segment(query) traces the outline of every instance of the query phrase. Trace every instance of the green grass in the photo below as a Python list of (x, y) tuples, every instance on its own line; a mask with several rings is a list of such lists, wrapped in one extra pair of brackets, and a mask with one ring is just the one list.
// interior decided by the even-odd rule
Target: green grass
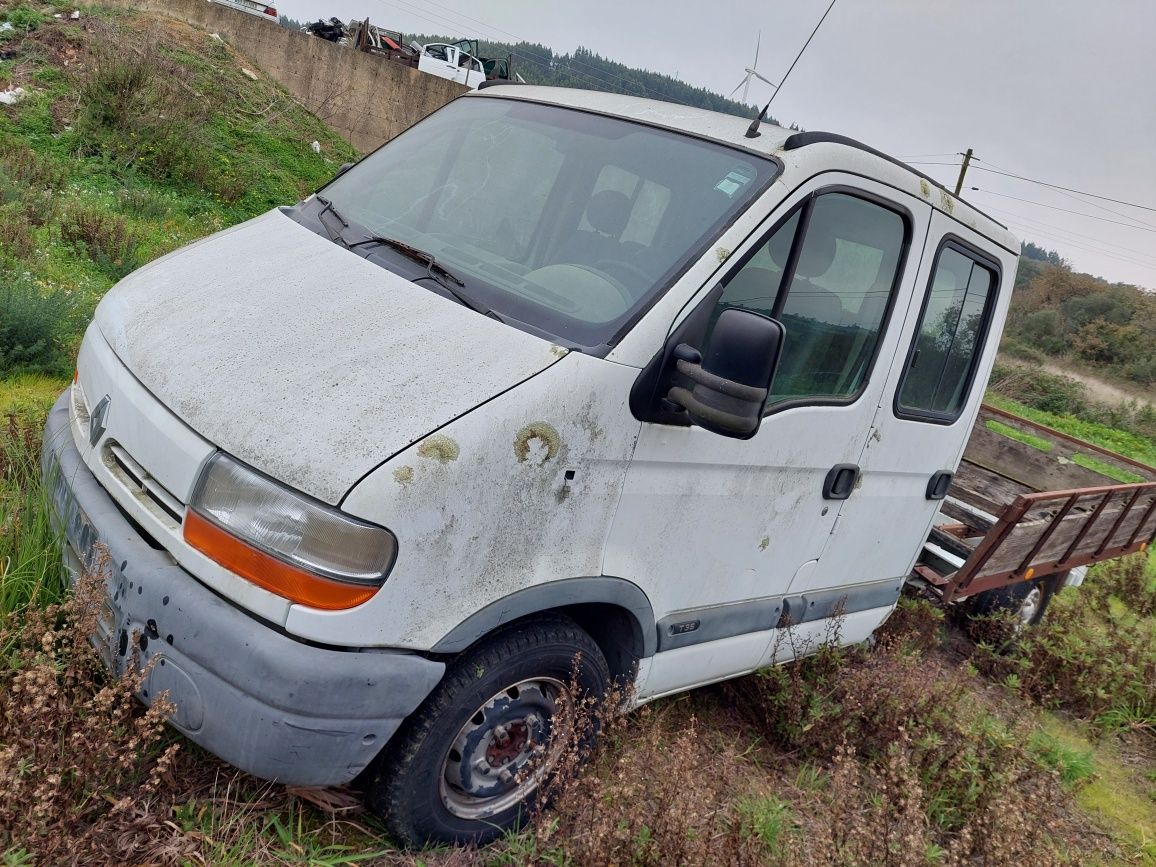
[[(240, 70), (253, 64), (204, 32), (176, 24), (160, 25), (124, 12), (89, 8), (85, 12), (86, 27), (52, 19), (53, 5), (26, 2), (27, 35), (9, 36), (6, 45), (19, 53), (0, 63), (0, 83), (24, 86), (31, 94), (18, 105), (0, 110), (0, 279), (11, 284), (18, 277), (44, 296), (43, 316), (62, 319), (61, 296), (70, 300), (65, 332), (40, 366), (63, 374), (96, 301), (123, 275), (165, 253), (275, 207), (297, 202), (332, 177), (339, 165), (356, 157), (352, 147), (272, 81), (248, 79)], [(103, 67), (144, 50), (147, 73), (136, 100), (111, 97), (94, 84), (97, 66), (87, 53), (104, 58)], [(128, 120), (96, 122), (101, 98), (125, 110)], [(82, 61), (64, 67), (55, 63), (51, 46), (71, 44)], [(24, 357), (6, 363), (0, 351), (0, 375), (38, 366)], [(78, 222), (99, 228), (94, 239), (81, 240), (68, 228)], [(4, 335), (6, 315), (0, 308), (0, 335)], [(20, 315), (25, 323), (30, 315), (25, 303)], [(313, 153), (311, 142), (318, 141), (322, 153)]]
[(11, 613), (29, 605), (42, 605), (57, 601), (65, 588), (60, 560), (59, 536), (49, 524), (46, 494), (41, 484), (38, 457), (39, 434), (48, 410), (66, 382), (44, 376), (29, 376), (0, 379), (0, 615)]
[(1032, 733), (1028, 746), (1030, 751), (1042, 765), (1056, 771), (1065, 787), (1071, 789), (1093, 778), (1095, 772), (1092, 757), (1092, 749), (1079, 749), (1061, 740), (1046, 729), (1041, 728)]
[(1023, 432), (1016, 428), (995, 420), (988, 420), (985, 424), (986, 429), (1044, 452), (1050, 452), (1053, 448), (1053, 443), (1045, 439)]
[(1070, 415), (1061, 415), (1031, 408), (1001, 395), (988, 392), (985, 399), (987, 403), (1026, 419), (1047, 426), (1145, 464), (1156, 468), (1156, 441), (1101, 424), (1079, 419)]
[(1139, 483), (1145, 481), (1144, 477), (1109, 464), (1095, 457), (1080, 453), (1071, 458), (1073, 463), (1122, 483)]
[(786, 835), (792, 832), (793, 818), (789, 804), (772, 795), (757, 797), (749, 797), (739, 803), (738, 810), (744, 835), (752, 835), (758, 838), (770, 853), (778, 853), (782, 848)]
[(1103, 741), (1092, 743), (1072, 724), (1055, 715), (1044, 714), (1040, 736), (1056, 745), (1056, 749), (1070, 755), (1087, 756), (1093, 775), (1084, 778), (1084, 785), (1075, 792), (1077, 804), (1112, 830), (1115, 836), (1129, 848), (1127, 855), (1133, 864), (1156, 865), (1156, 804), (1132, 769), (1122, 762), (1118, 751), (1112, 743)]

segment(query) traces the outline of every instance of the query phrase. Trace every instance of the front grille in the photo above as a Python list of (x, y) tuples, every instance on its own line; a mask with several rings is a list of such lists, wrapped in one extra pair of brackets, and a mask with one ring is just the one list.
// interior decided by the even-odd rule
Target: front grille
[(109, 441), (105, 447), (105, 464), (130, 493), (149, 508), (167, 525), (172, 529), (180, 527), (186, 506), (161, 485), (115, 441)]

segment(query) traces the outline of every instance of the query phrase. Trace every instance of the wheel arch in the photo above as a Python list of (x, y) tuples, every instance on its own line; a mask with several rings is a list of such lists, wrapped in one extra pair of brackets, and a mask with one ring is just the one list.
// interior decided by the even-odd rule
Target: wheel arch
[(593, 576), (560, 580), (525, 588), (487, 605), (453, 628), (430, 649), (433, 653), (452, 654), (461, 652), (499, 628), (529, 617), (546, 613), (558, 613), (568, 616), (589, 634), (602, 650), (615, 678), (629, 676), (639, 660), (653, 655), (657, 648), (657, 634), (653, 609), (644, 591), (628, 580), (610, 576)]

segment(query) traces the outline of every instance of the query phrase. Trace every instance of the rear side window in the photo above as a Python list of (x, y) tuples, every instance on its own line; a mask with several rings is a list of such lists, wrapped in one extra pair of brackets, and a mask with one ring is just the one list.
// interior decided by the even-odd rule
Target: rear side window
[(714, 319), (726, 307), (743, 307), (780, 319), (787, 335), (767, 406), (798, 402), (847, 402), (856, 399), (867, 381), (884, 327), (889, 304), (900, 270), (907, 237), (906, 221), (899, 213), (872, 201), (842, 192), (823, 193), (812, 200), (808, 217), (797, 211), (730, 277), (717, 304)]
[(995, 266), (955, 241), (947, 241), (940, 249), (921, 315), (919, 327), (898, 394), (897, 407), (899, 415), (928, 421), (951, 422), (958, 418), (967, 399), (984, 342), (998, 282)]

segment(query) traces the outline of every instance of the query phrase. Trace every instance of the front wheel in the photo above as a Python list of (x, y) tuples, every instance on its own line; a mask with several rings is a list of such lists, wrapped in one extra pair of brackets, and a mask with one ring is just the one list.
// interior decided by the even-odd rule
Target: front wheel
[[(590, 636), (568, 618), (550, 616), (502, 629), (458, 657), (449, 667), (441, 683), (400, 730), (369, 774), (366, 792), (369, 808), (382, 815), (392, 834), (410, 847), (438, 843), (482, 845), (517, 825), (527, 816), (531, 801), (554, 770), (558, 756), (547, 748), (557, 711), (563, 702), (604, 696), (611, 681), (605, 657)], [(580, 695), (569, 695), (574, 686)]]

